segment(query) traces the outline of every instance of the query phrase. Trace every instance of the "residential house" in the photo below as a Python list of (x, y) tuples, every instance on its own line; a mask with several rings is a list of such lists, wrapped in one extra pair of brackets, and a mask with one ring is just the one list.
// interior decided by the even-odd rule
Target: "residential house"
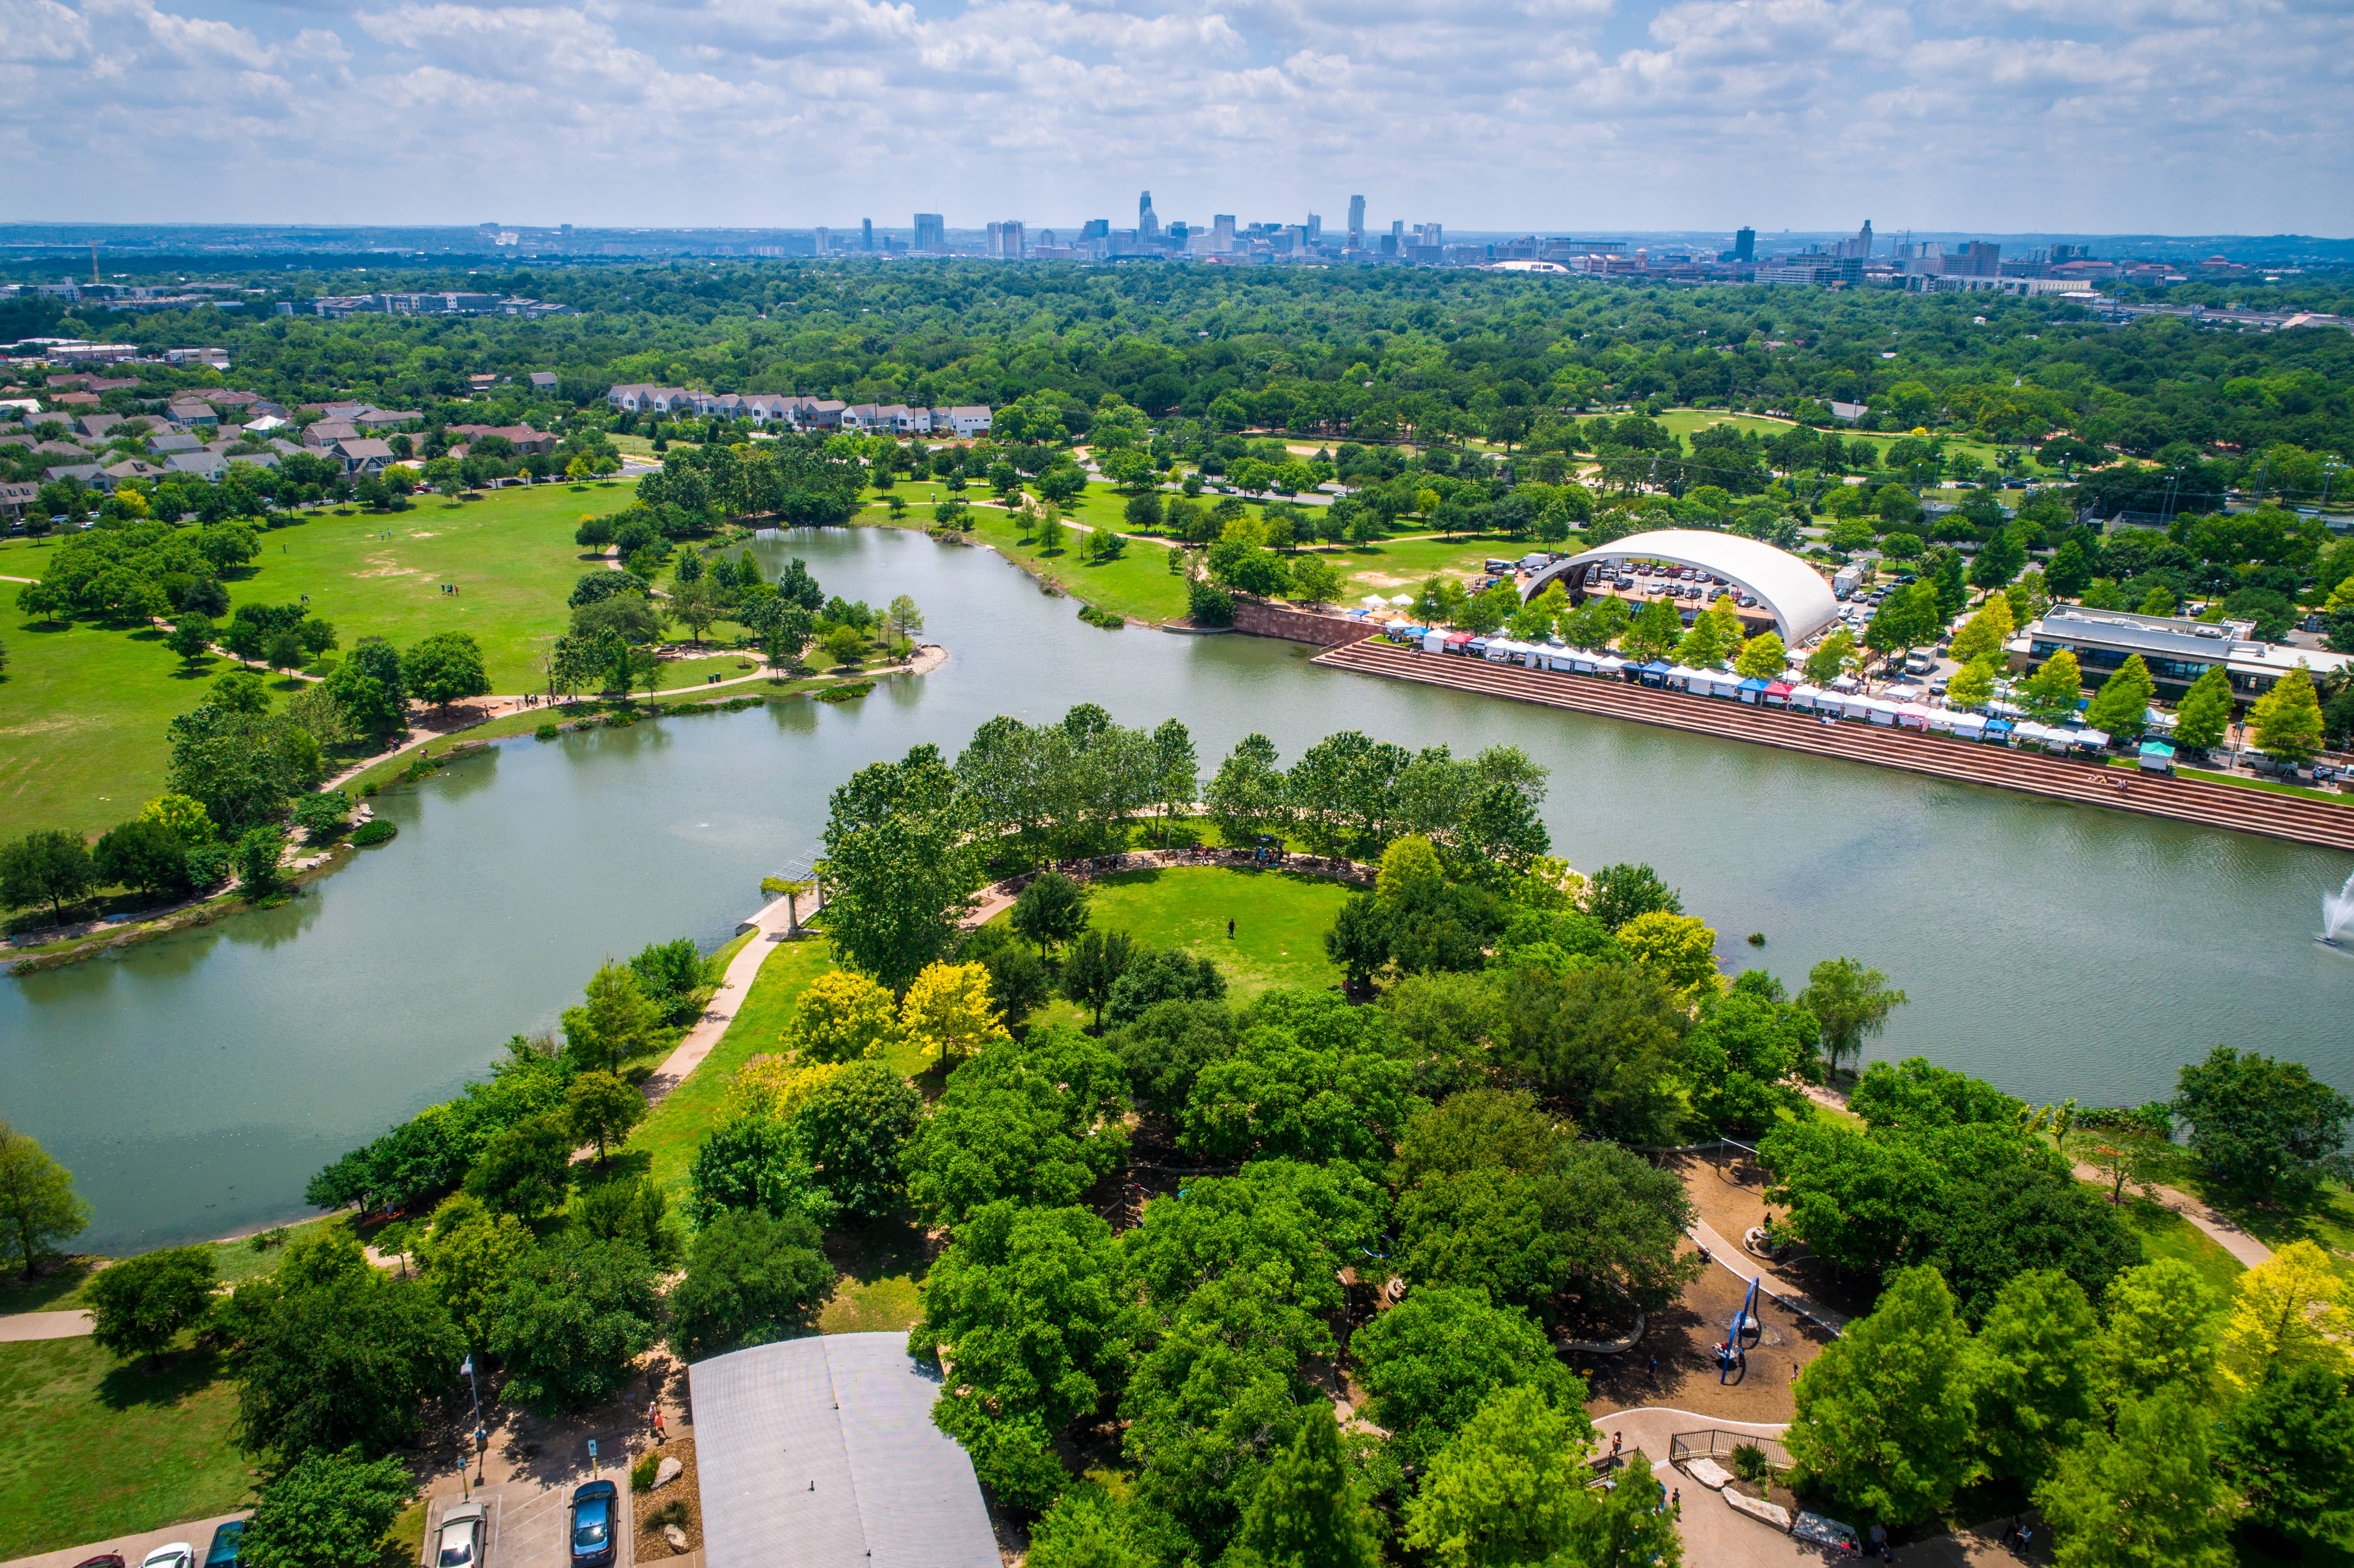
[(167, 407), (166, 416), (175, 424), (184, 428), (200, 424), (217, 424), (220, 413), (212, 404), (199, 399), (192, 400), (175, 397)]
[(423, 419), (420, 410), (388, 410), (365, 408), (352, 417), (352, 422), (369, 434), (380, 434)]
[(87, 489), (111, 493), (114, 483), (103, 469), (93, 463), (52, 465), (44, 471), (43, 483), (51, 483), (70, 481), (78, 482)]
[(198, 437), (182, 432), (165, 434), (152, 434), (147, 438), (146, 445), (151, 454), (163, 456), (174, 453), (204, 450), (204, 443)]
[(20, 516), (37, 503), (39, 486), (36, 483), (28, 482), (0, 482), (0, 515)]
[(949, 433), (960, 439), (989, 433), (991, 427), (991, 408), (985, 405), (973, 406), (958, 406), (944, 409), (934, 409), (933, 429), (937, 432)]
[(306, 428), (302, 433), (302, 444), (314, 449), (328, 449), (345, 440), (359, 438), (363, 432), (357, 423), (331, 419), (322, 419)]
[(355, 475), (379, 472), (396, 460), (388, 443), (380, 439), (362, 438), (340, 441), (332, 455), (339, 457), (344, 463), (347, 474)]
[(70, 462), (83, 461), (93, 454), (77, 444), (61, 440), (43, 440), (33, 445), (31, 450), (35, 453)]
[(103, 471), (112, 484), (119, 484), (124, 481), (134, 479), (152, 481), (164, 477), (168, 470), (134, 459), (128, 459), (109, 466)]
[(610, 405), (620, 411), (673, 413), (695, 411), (699, 395), (686, 388), (660, 387), (648, 384), (625, 384), (613, 387), (607, 395)]
[(227, 461), (217, 453), (207, 450), (171, 453), (165, 459), (165, 466), (175, 473), (197, 477), (211, 481), (219, 479), (226, 471)]
[(559, 377), (555, 372), (542, 371), (530, 373), (528, 378), (529, 384), (535, 391), (554, 394), (558, 387)]
[(50, 401), (60, 408), (86, 408), (97, 407), (101, 400), (97, 395), (76, 390), (53, 397)]
[(274, 452), (241, 453), (226, 454), (228, 463), (247, 465), (265, 469), (276, 469), (280, 456)]
[(498, 427), (477, 424), (453, 425), (446, 427), (446, 434), (454, 437), (463, 436), (469, 443), (484, 436), (498, 436), (510, 441), (520, 454), (529, 455), (552, 453), (557, 446), (557, 437), (551, 433), (539, 431), (526, 424)]

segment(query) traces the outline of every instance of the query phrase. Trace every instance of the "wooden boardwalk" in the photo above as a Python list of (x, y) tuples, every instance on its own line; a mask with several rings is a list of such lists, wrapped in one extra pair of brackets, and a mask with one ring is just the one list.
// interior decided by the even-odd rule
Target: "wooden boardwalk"
[(1416, 652), (1372, 639), (1327, 650), (1313, 662), (1327, 666), (1694, 732), (2338, 850), (2354, 851), (2354, 806), (2164, 775), (2123, 772), (2099, 764), (1852, 720), (1827, 726), (1819, 716), (1628, 683), (1615, 678), (1532, 670), (1521, 665)]

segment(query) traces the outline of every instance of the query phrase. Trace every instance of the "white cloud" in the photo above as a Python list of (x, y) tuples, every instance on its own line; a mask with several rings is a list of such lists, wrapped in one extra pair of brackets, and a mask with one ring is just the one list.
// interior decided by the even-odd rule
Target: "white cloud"
[(1825, 227), (1872, 215), (1882, 228), (2200, 231), (2342, 228), (2354, 175), (2354, 98), (2338, 0), (2008, 0), (1967, 9), (1913, 0), (0, 0), (0, 140), (18, 217), (124, 220), (472, 221), (801, 225), (941, 209), (957, 227), (1014, 214), (1044, 226), (1132, 210), (1136, 188), (1152, 186), (1163, 217), (1339, 215), (1360, 190), (1374, 214), (1469, 228)]

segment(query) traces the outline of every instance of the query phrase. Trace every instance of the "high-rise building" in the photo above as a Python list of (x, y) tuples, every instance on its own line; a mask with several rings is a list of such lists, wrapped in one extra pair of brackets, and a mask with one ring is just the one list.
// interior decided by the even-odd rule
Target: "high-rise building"
[(1161, 232), (1161, 225), (1153, 207), (1151, 194), (1149, 189), (1141, 192), (1139, 203), (1139, 217), (1138, 228), (1139, 237), (1142, 238), (1157, 238)]
[(871, 218), (864, 218), (862, 224), (861, 250), (871, 251), (875, 249), (873, 223)]
[(1083, 242), (1095, 239), (1108, 238), (1109, 235), (1109, 219), (1098, 218), (1086, 221), (1078, 238)]
[(1867, 218), (1854, 238), (1838, 242), (1832, 252), (1833, 258), (1840, 260), (1867, 260), (1872, 256), (1874, 243), (1872, 224)]
[(1214, 215), (1212, 237), (1209, 249), (1215, 253), (1225, 253), (1232, 250), (1235, 245), (1236, 219), (1234, 214)]
[(1018, 219), (990, 223), (987, 227), (987, 255), (992, 259), (1006, 260), (1021, 260), (1025, 253), (1023, 225)]
[(1311, 212), (1308, 217), (1303, 231), (1306, 240), (1311, 244), (1320, 241), (1321, 237), (1321, 217)]
[(918, 213), (914, 216), (914, 229), (913, 249), (919, 251), (938, 251), (946, 249), (944, 222), (943, 215), (929, 213)]
[(829, 228), (821, 227), (814, 230), (813, 253), (821, 257), (832, 254), (832, 234)]
[(1352, 248), (1362, 248), (1363, 239), (1365, 199), (1363, 195), (1354, 195), (1350, 197), (1348, 226), (1348, 245)]
[(1745, 227), (1737, 230), (1732, 259), (1739, 262), (1750, 262), (1755, 260), (1755, 233), (1754, 228)]
[(1393, 242), (1393, 249), (1402, 246), (1405, 243), (1405, 227), (1404, 220), (1393, 220), (1390, 232), (1390, 238)]

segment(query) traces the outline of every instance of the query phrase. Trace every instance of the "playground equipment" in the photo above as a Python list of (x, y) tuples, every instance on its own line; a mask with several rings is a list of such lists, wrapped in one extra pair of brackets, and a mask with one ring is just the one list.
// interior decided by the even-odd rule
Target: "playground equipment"
[(1759, 1291), (1759, 1279), (1753, 1277), (1741, 1305), (1729, 1324), (1726, 1340), (1716, 1350), (1721, 1385), (1733, 1381), (1736, 1367), (1744, 1377), (1746, 1350), (1755, 1347), (1762, 1339), (1762, 1324), (1755, 1313)]

